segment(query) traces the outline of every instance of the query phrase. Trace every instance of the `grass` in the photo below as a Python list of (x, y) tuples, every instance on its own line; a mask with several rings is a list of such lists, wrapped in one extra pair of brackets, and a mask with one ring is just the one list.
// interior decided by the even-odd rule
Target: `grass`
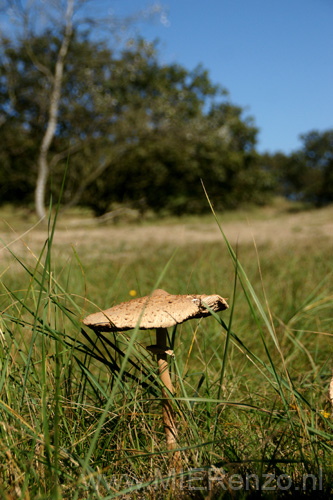
[[(58, 239), (51, 220), (43, 241), (29, 250), (11, 245), (4, 256), (1, 274), (0, 395), (0, 498), (49, 499), (150, 498), (261, 498), (310, 497), (314, 492), (325, 499), (332, 495), (332, 418), (327, 393), (332, 371), (332, 254), (330, 238), (308, 238), (285, 241), (283, 245), (270, 241), (255, 246), (247, 242), (231, 248), (222, 231), (218, 242), (188, 243), (175, 251), (175, 245), (155, 242), (143, 248), (141, 244), (109, 241), (110, 247), (89, 238), (89, 220), (83, 217), (85, 245), (73, 248)], [(171, 364), (176, 393), (174, 403), (180, 432), (181, 470), (172, 470), (172, 455), (166, 450), (161, 416), (160, 385), (154, 359), (144, 346), (154, 343), (150, 333), (137, 331), (97, 336), (82, 326), (81, 319), (89, 313), (129, 298), (132, 289), (139, 295), (150, 293), (156, 285), (174, 293), (219, 293), (227, 298), (231, 308), (226, 312), (203, 320), (192, 320), (169, 332), (175, 354)], [(5, 212), (11, 226), (15, 227), (15, 212)], [(177, 221), (169, 220), (160, 222), (173, 229)], [(24, 219), (18, 220), (19, 230), (24, 232)], [(60, 217), (57, 224), (65, 226), (68, 221)], [(192, 218), (185, 223), (196, 224), (199, 220)], [(6, 242), (13, 239), (7, 232)], [(230, 217), (237, 222), (237, 213)]]

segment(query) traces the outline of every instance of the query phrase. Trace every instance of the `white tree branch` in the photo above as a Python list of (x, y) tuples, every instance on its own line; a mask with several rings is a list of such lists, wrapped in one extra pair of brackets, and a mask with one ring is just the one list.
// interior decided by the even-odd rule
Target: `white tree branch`
[(67, 0), (66, 18), (65, 31), (56, 63), (53, 86), (50, 98), (49, 114), (49, 118), (45, 133), (41, 143), (38, 161), (38, 174), (35, 193), (35, 197), (36, 211), (39, 218), (44, 218), (46, 214), (45, 209), (45, 192), (49, 171), (49, 167), (47, 159), (47, 155), (55, 134), (58, 120), (59, 104), (61, 92), (65, 59), (67, 55), (73, 28), (72, 23), (74, 4), (74, 0)]

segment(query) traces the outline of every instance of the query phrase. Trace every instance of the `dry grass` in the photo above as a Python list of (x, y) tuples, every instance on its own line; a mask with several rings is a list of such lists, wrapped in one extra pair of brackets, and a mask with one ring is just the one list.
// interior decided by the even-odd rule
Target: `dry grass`
[[(59, 217), (53, 243), (55, 250), (67, 250), (72, 244), (77, 251), (89, 256), (100, 255), (104, 252), (115, 252), (124, 248), (126, 252), (152, 248), (163, 245), (181, 246), (221, 242), (221, 236), (218, 228), (212, 217), (175, 219), (137, 223), (128, 223), (121, 221), (117, 224), (103, 224), (83, 213), (80, 217), (75, 214), (65, 214)], [(220, 219), (227, 238), (233, 246), (249, 244), (255, 241), (257, 245), (268, 244), (283, 246), (299, 244), (316, 241), (319, 245), (322, 239), (333, 242), (333, 205), (322, 209), (291, 213), (285, 210), (270, 208), (239, 213), (237, 217), (232, 213), (221, 214)], [(34, 217), (20, 213), (4, 212), (0, 220), (0, 238), (11, 246), (11, 250), (22, 252), (22, 241), (35, 252), (39, 251), (47, 235), (46, 228), (41, 224), (34, 225)]]
[[(1, 238), (31, 271), (31, 276), (7, 249), (1, 249), (1, 305), (4, 334), (1, 338), (0, 376), (0, 464), (0, 494), (1, 498), (114, 498), (117, 494), (124, 498), (227, 498), (231, 490), (223, 488), (233, 475), (288, 474), (298, 486), (304, 472), (325, 471), (323, 495), (329, 495), (332, 472), (328, 388), (331, 377), (332, 316), (333, 293), (330, 275), (333, 266), (332, 243), (333, 206), (322, 210), (292, 213), (276, 208), (221, 215), (223, 229), (237, 252), (255, 294), (246, 287), (250, 302), (239, 282), (234, 290), (235, 270), (221, 235), (211, 217), (131, 223), (122, 220), (116, 225), (101, 225), (86, 214), (77, 213), (60, 216), (49, 258), (41, 257), (47, 268), (44, 287), (40, 293), (43, 268), (36, 260), (49, 233), (40, 225), (30, 230), (34, 218), (15, 212), (2, 214), (9, 224), (1, 223)], [(237, 336), (230, 336), (227, 347), (225, 329), (214, 317), (202, 322), (191, 321), (177, 329), (174, 346), (173, 377), (177, 392), (177, 403), (184, 468), (182, 490), (177, 492), (171, 481), (165, 491), (159, 484), (137, 485), (134, 480), (154, 481), (156, 469), (165, 478), (168, 474), (168, 456), (165, 452), (159, 406), (144, 374), (154, 375), (155, 364), (144, 346), (149, 342), (142, 334), (106, 337), (121, 351), (116, 354), (112, 346), (98, 339), (100, 360), (84, 355), (63, 342), (73, 338), (74, 345), (92, 345), (80, 332), (80, 319), (86, 314), (129, 298), (131, 289), (142, 295), (151, 292), (171, 257), (171, 262), (159, 286), (173, 293), (218, 293), (227, 297), (232, 308), (221, 316)], [(143, 366), (142, 371), (130, 369), (140, 384), (130, 379), (121, 380), (107, 368), (111, 354), (120, 366), (124, 358), (120, 352)], [(219, 492), (191, 489), (191, 485), (203, 487), (212, 471), (217, 475), (226, 473)], [(260, 303), (258, 309), (252, 300), (256, 295)]]

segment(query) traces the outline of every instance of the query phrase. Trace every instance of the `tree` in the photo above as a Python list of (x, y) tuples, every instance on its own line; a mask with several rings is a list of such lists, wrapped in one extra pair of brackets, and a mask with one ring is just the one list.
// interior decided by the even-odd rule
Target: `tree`
[(277, 195), (285, 197), (289, 197), (289, 185), (287, 181), (286, 182), (285, 172), (287, 172), (290, 166), (290, 158), (291, 157), (280, 151), (274, 153), (269, 153), (267, 152), (260, 155), (259, 160), (261, 167), (262, 171), (269, 177), (272, 191)]
[(0, 200), (4, 203), (26, 203), (27, 200), (31, 199), (35, 188), (35, 179), (27, 169), (27, 165), (33, 165), (38, 154), (38, 147), (27, 131), (13, 120), (8, 120), (5, 125), (0, 126), (0, 143), (6, 147), (0, 147)]
[[(162, 94), (164, 105), (164, 113), (160, 107), (160, 97), (156, 91), (156, 83), (154, 83), (155, 97), (149, 99), (149, 114), (145, 112), (146, 101), (142, 102), (141, 112), (135, 112), (139, 122), (132, 121), (131, 136), (136, 146), (122, 156), (114, 167), (104, 172), (103, 181), (91, 185), (85, 194), (83, 202), (93, 208), (97, 214), (101, 214), (111, 207), (113, 203), (133, 203), (142, 209), (150, 208), (157, 212), (172, 212), (176, 214), (187, 212), (201, 213), (209, 208), (202, 191), (201, 180), (202, 179), (217, 209), (234, 208), (245, 202), (264, 203), (271, 192), (270, 177), (261, 169), (255, 147), (257, 130), (250, 118), (243, 118), (243, 109), (226, 102), (218, 104), (213, 102), (209, 111), (205, 110), (205, 92), (213, 92), (213, 97), (220, 97), (219, 90), (208, 85), (207, 75), (198, 67), (193, 74), (182, 72), (188, 87), (177, 78), (173, 81), (169, 79), (167, 85), (161, 85), (165, 89)], [(155, 66), (153, 72), (157, 80), (163, 80), (167, 69)], [(151, 116), (159, 116), (155, 121), (155, 127), (151, 125)], [(179, 92), (181, 98), (178, 103), (174, 92)], [(197, 110), (191, 101), (195, 102), (199, 98)], [(172, 68), (173, 78), (177, 74), (176, 68)], [(144, 87), (149, 88), (149, 77)], [(182, 99), (188, 103), (188, 108), (183, 104)]]
[[(244, 115), (243, 109), (230, 103), (227, 92), (210, 81), (208, 73), (200, 66), (190, 71), (177, 64), (160, 65), (156, 44), (148, 44), (143, 40), (132, 41), (120, 51), (114, 51), (103, 41), (94, 41), (89, 31), (80, 31), (72, 27), (70, 48), (64, 61), (61, 92), (57, 112), (57, 126), (48, 150), (47, 160), (54, 190), (60, 189), (68, 153), (70, 158), (63, 201), (69, 205), (79, 203), (91, 207), (98, 216), (109, 210), (117, 203), (128, 203), (162, 212), (202, 211), (208, 207), (202, 192), (202, 178), (217, 208), (234, 207), (246, 201), (264, 202), (270, 189), (265, 172), (260, 166), (255, 148), (257, 131), (252, 119)], [(5, 64), (0, 62), (1, 88), (0, 93), (1, 113), (12, 126), (5, 134), (19, 130), (21, 141), (26, 148), (30, 144), (29, 155), (20, 158), (26, 169), (31, 186), (31, 171), (37, 179), (38, 173), (33, 158), (36, 152), (31, 145), (41, 144), (49, 114), (49, 98), (52, 88), (47, 75), (54, 72), (54, 64), (62, 44), (62, 37), (48, 29), (42, 33), (29, 39), (29, 46), (35, 60), (27, 53), (25, 39), (14, 46), (10, 40), (3, 45)], [(7, 162), (15, 161), (14, 147), (7, 154)], [(45, 70), (42, 75), (36, 64), (36, 59)], [(13, 135), (12, 144), (17, 140)]]
[[(25, 53), (25, 59), (29, 59), (38, 75), (44, 82), (44, 92), (47, 88), (47, 104), (45, 116), (43, 135), (41, 136), (38, 157), (36, 162), (38, 172), (35, 191), (35, 208), (39, 218), (45, 218), (45, 193), (50, 170), (49, 152), (55, 137), (58, 124), (59, 112), (66, 60), (69, 52), (73, 31), (73, 23), (74, 7), (81, 8), (86, 2), (82, 0), (70, 0), (54, 2), (42, 2), (44, 9), (36, 2), (30, 2), (23, 4), (14, 0), (7, 0), (6, 4), (12, 15), (15, 14), (17, 19), (21, 19), (21, 37), (19, 42)], [(49, 14), (49, 19), (52, 29), (46, 30), (53, 40), (57, 39), (55, 45), (47, 47), (53, 54), (52, 63), (46, 63), (39, 56), (41, 51), (35, 52), (32, 42), (41, 37), (34, 32), (36, 19), (40, 10), (44, 11), (44, 15)], [(11, 88), (11, 79), (7, 77), (7, 89), (13, 105), (16, 100), (15, 89)], [(65, 151), (56, 154), (59, 156), (53, 158), (55, 164), (64, 155)], [(7, 68), (12, 72), (10, 65), (2, 64), (2, 76)], [(76, 150), (79, 145), (75, 144), (67, 149), (66, 153)], [(82, 21), (91, 25), (96, 19), (89, 18)], [(9, 40), (2, 37), (2, 41), (8, 48)], [(159, 10), (155, 8), (155, 13)], [(113, 26), (117, 24), (113, 22)]]
[(279, 182), (285, 195), (290, 198), (299, 200), (310, 203), (316, 206), (323, 206), (333, 201), (333, 130), (328, 130), (321, 133), (315, 130), (299, 136), (303, 143), (303, 147), (289, 156), (280, 161), (279, 178)]
[[(53, 75), (46, 69), (46, 74), (50, 82), (51, 89), (50, 94), (50, 99), (48, 111), (48, 117), (46, 129), (41, 142), (37, 163), (38, 167), (38, 173), (35, 192), (35, 201), (36, 211), (39, 218), (45, 218), (45, 194), (47, 182), (49, 174), (49, 165), (47, 156), (52, 142), (54, 138), (58, 121), (59, 108), (65, 61), (68, 52), (73, 28), (72, 21), (74, 6), (74, 0), (67, 0), (64, 31), (59, 50), (57, 54), (56, 62)], [(40, 66), (40, 71), (45, 72), (45, 66)], [(41, 65), (36, 60), (36, 66)]]
[[(34, 51), (30, 43), (32, 35), (26, 36), (29, 29), (27, 11), (22, 10), (23, 18), (23, 25), (25, 33), (24, 41), (27, 55), (31, 60), (37, 70), (47, 81), (49, 88), (49, 95), (47, 112), (47, 116), (45, 122), (45, 129), (40, 143), (37, 164), (38, 172), (35, 191), (35, 205), (37, 214), (39, 218), (45, 218), (45, 193), (49, 172), (48, 154), (55, 135), (58, 120), (59, 104), (60, 100), (65, 61), (69, 48), (73, 26), (72, 21), (74, 9), (74, 0), (66, 0), (64, 19), (64, 26), (61, 35), (59, 48), (55, 56), (55, 64), (53, 69), (42, 63)], [(16, 2), (7, 2), (11, 8), (17, 7)], [(7, 45), (9, 40), (6, 40)]]
[(309, 132), (301, 136), (303, 143), (303, 148), (300, 157), (304, 161), (303, 186), (302, 196), (304, 200), (309, 201), (318, 206), (323, 206), (333, 201), (333, 130), (329, 130), (324, 132), (314, 131)]

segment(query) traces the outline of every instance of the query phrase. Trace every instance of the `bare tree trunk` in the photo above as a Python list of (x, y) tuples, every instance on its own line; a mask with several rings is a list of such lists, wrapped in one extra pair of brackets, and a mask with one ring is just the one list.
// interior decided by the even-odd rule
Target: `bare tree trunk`
[(35, 207), (38, 218), (44, 218), (46, 214), (45, 209), (45, 194), (47, 182), (49, 174), (49, 166), (47, 156), (55, 134), (58, 118), (59, 104), (62, 84), (65, 59), (67, 55), (72, 31), (72, 21), (74, 5), (74, 0), (68, 0), (67, 2), (65, 31), (64, 35), (56, 63), (52, 90), (50, 98), (49, 117), (45, 133), (40, 147), (39, 156), (37, 161), (38, 169), (38, 174), (35, 192)]

